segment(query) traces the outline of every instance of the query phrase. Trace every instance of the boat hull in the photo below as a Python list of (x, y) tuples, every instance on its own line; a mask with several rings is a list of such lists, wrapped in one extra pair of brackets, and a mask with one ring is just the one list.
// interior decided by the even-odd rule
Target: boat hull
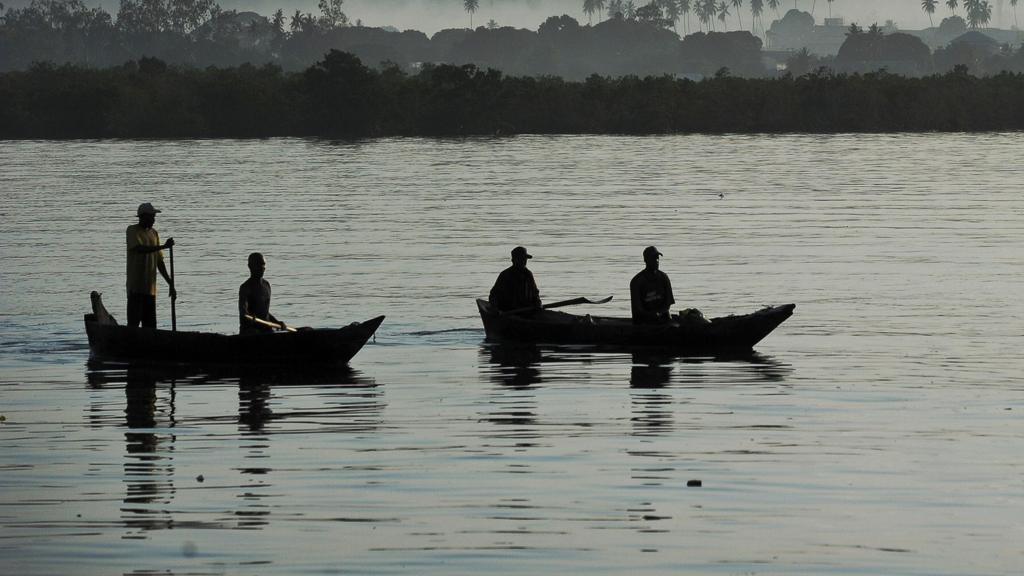
[(705, 320), (678, 320), (656, 325), (637, 325), (627, 318), (584, 316), (547, 310), (528, 315), (501, 315), (484, 300), (477, 300), (478, 306), (488, 342), (506, 342), (613, 347), (618, 348), (655, 348), (678, 353), (714, 353), (750, 351), (759, 342), (793, 314), (795, 304), (767, 307), (751, 314), (730, 316)]
[(293, 332), (273, 332), (239, 335), (164, 330), (119, 325), (106, 311), (96, 294), (93, 298), (94, 313), (85, 315), (85, 326), (92, 358), (112, 360), (138, 360), (158, 362), (219, 364), (342, 364), (350, 361), (373, 335), (385, 317), (383, 316), (337, 329), (304, 329)]

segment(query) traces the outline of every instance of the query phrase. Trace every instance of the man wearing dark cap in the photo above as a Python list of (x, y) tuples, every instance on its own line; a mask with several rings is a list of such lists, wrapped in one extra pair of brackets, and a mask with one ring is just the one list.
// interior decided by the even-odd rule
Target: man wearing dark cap
[(248, 267), (250, 271), (250, 278), (240, 285), (239, 292), (239, 311), (240, 333), (247, 334), (273, 331), (273, 327), (267, 324), (254, 321), (248, 316), (267, 322), (278, 324), (281, 330), (286, 330), (287, 326), (271, 314), (269, 310), (271, 298), (271, 286), (264, 276), (266, 268), (266, 262), (262, 254), (255, 251), (248, 256)]
[(527, 308), (541, 308), (541, 302), (538, 289), (531, 271), (526, 268), (527, 260), (533, 258), (523, 246), (518, 246), (511, 251), (512, 266), (502, 271), (490, 292), (489, 302), (500, 311), (506, 311)]
[(128, 226), (126, 231), (127, 249), (127, 325), (131, 327), (141, 326), (151, 328), (156, 328), (156, 294), (157, 290), (156, 275), (158, 270), (168, 284), (171, 298), (176, 300), (176, 291), (172, 280), (169, 276), (165, 267), (161, 250), (174, 246), (174, 238), (169, 238), (166, 243), (161, 244), (158, 232), (154, 229), (155, 215), (161, 211), (154, 208), (152, 204), (147, 202), (139, 205), (137, 212), (139, 223)]
[(645, 264), (645, 269), (635, 275), (630, 284), (632, 316), (635, 324), (655, 324), (669, 321), (669, 308), (675, 303), (669, 278), (665, 273), (659, 270), (659, 259), (662, 254), (653, 246), (649, 246), (643, 252)]

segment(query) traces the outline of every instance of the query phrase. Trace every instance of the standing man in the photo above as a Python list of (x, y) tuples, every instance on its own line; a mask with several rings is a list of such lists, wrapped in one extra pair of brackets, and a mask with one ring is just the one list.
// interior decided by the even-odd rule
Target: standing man
[(669, 278), (665, 273), (659, 270), (659, 259), (662, 254), (653, 246), (649, 246), (642, 252), (645, 263), (645, 269), (635, 275), (630, 284), (632, 316), (634, 324), (655, 324), (669, 321), (669, 310), (671, 305), (675, 303)]
[(127, 326), (132, 327), (141, 326), (156, 329), (156, 274), (158, 270), (167, 283), (172, 300), (176, 299), (176, 291), (172, 280), (169, 276), (165, 267), (161, 250), (174, 246), (174, 238), (169, 238), (166, 243), (161, 245), (158, 232), (154, 229), (155, 215), (161, 211), (154, 208), (152, 204), (147, 202), (139, 205), (137, 210), (138, 224), (128, 226), (126, 231), (127, 249)]
[(266, 263), (262, 253), (254, 252), (248, 256), (248, 267), (250, 271), (250, 277), (239, 286), (239, 312), (240, 334), (248, 334), (266, 332), (272, 332), (274, 327), (254, 321), (246, 316), (251, 316), (257, 319), (278, 324), (281, 330), (287, 330), (285, 323), (275, 318), (269, 311), (271, 296), (271, 285), (263, 278), (266, 268)]
[(502, 271), (496, 281), (489, 294), (489, 302), (500, 311), (506, 311), (531, 307), (539, 309), (541, 305), (538, 289), (531, 271), (526, 268), (527, 260), (532, 258), (524, 247), (518, 246), (511, 251), (512, 266)]

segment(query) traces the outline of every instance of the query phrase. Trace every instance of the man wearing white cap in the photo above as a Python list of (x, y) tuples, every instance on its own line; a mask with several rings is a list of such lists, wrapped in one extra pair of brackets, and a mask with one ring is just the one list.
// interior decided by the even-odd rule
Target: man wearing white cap
[(138, 224), (128, 226), (126, 231), (127, 249), (127, 325), (131, 327), (141, 326), (152, 328), (156, 327), (156, 274), (158, 270), (169, 286), (171, 299), (176, 299), (176, 291), (172, 281), (165, 267), (161, 250), (174, 246), (174, 238), (170, 238), (162, 245), (158, 233), (153, 227), (155, 215), (161, 211), (154, 208), (152, 204), (147, 202), (139, 205), (137, 210)]
[(642, 252), (646, 267), (634, 277), (630, 284), (632, 317), (635, 324), (655, 324), (669, 321), (670, 317), (669, 312), (670, 306), (675, 303), (670, 282), (668, 276), (659, 269), (659, 259), (662, 255), (655, 246), (649, 246)]

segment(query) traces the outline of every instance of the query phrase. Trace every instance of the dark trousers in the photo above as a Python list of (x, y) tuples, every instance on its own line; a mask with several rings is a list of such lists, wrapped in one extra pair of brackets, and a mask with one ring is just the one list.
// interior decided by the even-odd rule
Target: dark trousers
[(152, 295), (129, 292), (127, 300), (127, 325), (130, 327), (135, 327), (141, 324), (141, 327), (156, 328), (156, 297)]

